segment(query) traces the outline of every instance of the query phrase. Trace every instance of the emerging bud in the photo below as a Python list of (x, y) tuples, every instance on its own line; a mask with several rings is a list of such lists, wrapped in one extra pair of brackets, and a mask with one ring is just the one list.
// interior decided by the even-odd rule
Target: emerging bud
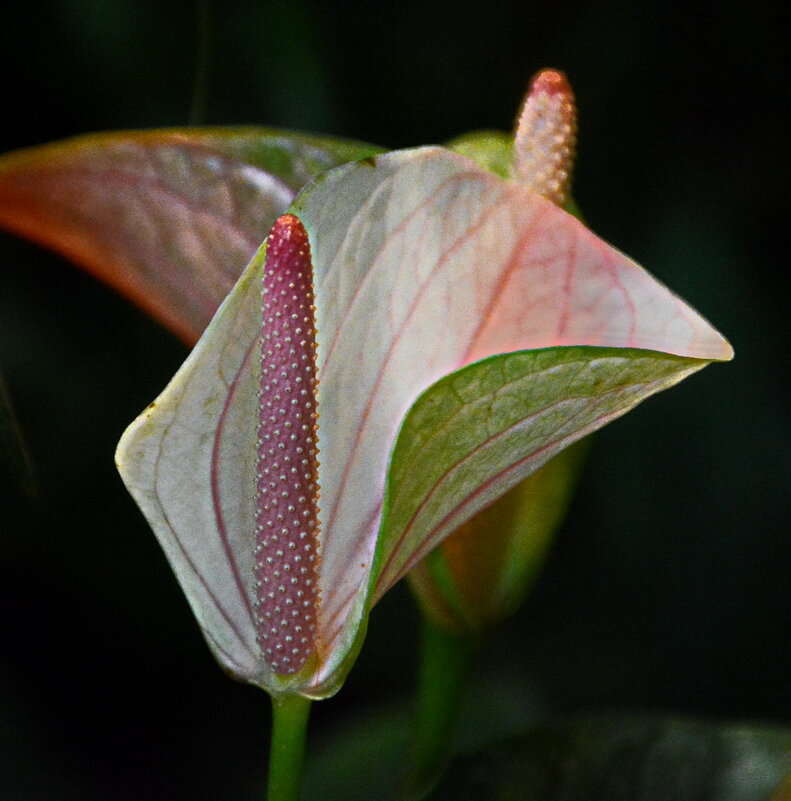
[(563, 205), (568, 198), (576, 143), (576, 111), (573, 93), (564, 73), (546, 68), (538, 73), (533, 80), (519, 117), (515, 139), (515, 177), (534, 191), (550, 200), (557, 205)]
[(268, 237), (263, 284), (263, 316), (261, 332), (261, 366), (257, 460), (257, 501), (255, 551), (256, 608), (257, 639), (264, 659), (276, 674), (288, 675), (298, 672), (315, 649), (316, 610), (318, 598), (318, 484), (316, 386), (316, 349), (311, 257), (307, 233), (297, 216), (285, 214), (276, 221)]

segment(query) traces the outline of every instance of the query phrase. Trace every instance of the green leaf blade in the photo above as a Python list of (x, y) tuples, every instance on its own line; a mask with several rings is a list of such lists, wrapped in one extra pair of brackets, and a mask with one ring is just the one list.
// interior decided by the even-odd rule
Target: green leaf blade
[(564, 448), (621, 415), (652, 394), (669, 387), (705, 366), (708, 362), (649, 351), (587, 347), (563, 347), (498, 355), (464, 368), (440, 380), (421, 396), (404, 420), (391, 460), (378, 558), (377, 597), (454, 530), (541, 467)]

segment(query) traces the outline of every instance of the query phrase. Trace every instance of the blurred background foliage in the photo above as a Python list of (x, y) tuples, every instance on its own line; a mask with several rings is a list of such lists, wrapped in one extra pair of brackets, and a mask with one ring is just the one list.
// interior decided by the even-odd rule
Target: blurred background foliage
[[(715, 323), (731, 340), (738, 356), (732, 365), (716, 366), (649, 402), (599, 435), (567, 522), (534, 593), (520, 613), (493, 632), (475, 669), (479, 684), (466, 710), (461, 745), (551, 715), (588, 710), (643, 708), (711, 719), (791, 723), (791, 552), (787, 365), (787, 259), (778, 242), (788, 189), (783, 28), (772, 4), (732, 5), (608, 0), (546, 3), (504, 2), (383, 2), (123, 0), (47, 0), (36, 4), (0, 4), (0, 72), (6, 77), (0, 151), (96, 130), (184, 125), (197, 116), (207, 124), (256, 123), (345, 135), (393, 147), (439, 142), (476, 127), (509, 129), (531, 74), (544, 65), (565, 69), (578, 96), (581, 129), (575, 195), (592, 229), (643, 264)], [(9, 236), (0, 237), (0, 367), (32, 467), (20, 482), (8, 459), (0, 462), (0, 795), (6, 801), (262, 798), (269, 725), (266, 696), (227, 680), (214, 664), (158, 547), (114, 472), (112, 453), (123, 427), (160, 391), (187, 351), (125, 301), (63, 261)], [(313, 788), (322, 786), (320, 771), (341, 769), (332, 743), (360, 734), (371, 711), (393, 725), (358, 772), (376, 771), (378, 754), (398, 748), (415, 669), (417, 617), (407, 591), (398, 587), (375, 611), (362, 657), (338, 698), (316, 705), (312, 729)], [(207, 78), (196, 98), (193, 85), (204, 64)]]

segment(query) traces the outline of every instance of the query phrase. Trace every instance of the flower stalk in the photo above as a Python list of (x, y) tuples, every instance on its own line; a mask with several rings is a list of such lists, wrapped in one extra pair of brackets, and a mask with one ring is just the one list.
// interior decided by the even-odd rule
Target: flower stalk
[(436, 624), (425, 615), (422, 621), (417, 701), (409, 770), (405, 784), (405, 799), (415, 801), (425, 796), (442, 774), (451, 756), (455, 730), (465, 691), (472, 657), (476, 651), (477, 637), (468, 633), (458, 633)]
[(296, 694), (284, 694), (272, 696), (273, 722), (270, 747), (268, 789), (267, 801), (298, 801), (302, 784), (307, 726), (311, 704), (310, 700)]

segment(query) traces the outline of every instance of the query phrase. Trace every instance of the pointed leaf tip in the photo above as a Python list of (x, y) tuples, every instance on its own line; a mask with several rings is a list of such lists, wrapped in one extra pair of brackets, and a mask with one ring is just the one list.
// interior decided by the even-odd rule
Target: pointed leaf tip
[(576, 144), (576, 109), (573, 92), (564, 74), (553, 69), (545, 69), (538, 73), (533, 80), (519, 117), (514, 145), (515, 153), (514, 169), (516, 178), (529, 188), (558, 205), (563, 205), (568, 198)]
[(286, 214), (277, 219), (269, 235), (263, 280), (259, 412), (257, 452), (257, 497), (255, 558), (257, 639), (264, 658), (273, 671), (285, 676), (298, 672), (314, 649), (317, 597), (318, 484), (316, 388), (316, 347), (311, 258), (307, 233), (297, 217)]

